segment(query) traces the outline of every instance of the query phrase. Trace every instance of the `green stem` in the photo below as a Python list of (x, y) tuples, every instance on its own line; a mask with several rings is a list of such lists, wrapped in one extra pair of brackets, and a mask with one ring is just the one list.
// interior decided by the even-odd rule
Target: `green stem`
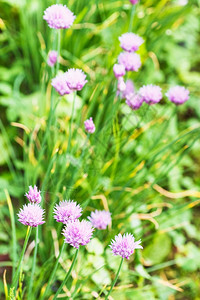
[(47, 286), (45, 290), (43, 295), (42, 296), (41, 300), (43, 300), (49, 289), (51, 283), (54, 277), (58, 266), (59, 260), (62, 254), (65, 247), (65, 245), (64, 240), (60, 251), (55, 263), (54, 268), (48, 281)]
[(67, 152), (70, 152), (71, 145), (72, 131), (72, 126), (74, 114), (75, 103), (76, 95), (76, 91), (74, 91), (74, 95), (73, 99), (72, 110), (70, 123), (69, 130), (69, 137), (68, 141)]
[(57, 297), (61, 291), (63, 287), (66, 283), (74, 266), (75, 263), (78, 255), (78, 250), (80, 249), (76, 249), (76, 250), (73, 261), (72, 262), (71, 266), (67, 274), (66, 275), (66, 276), (61, 285), (57, 291), (53, 299), (54, 300), (58, 299), (57, 298)]
[(24, 255), (28, 242), (29, 238), (31, 233), (32, 227), (28, 226), (25, 239), (23, 247), (19, 260), (18, 266), (13, 279), (11, 289), (15, 289), (18, 283), (19, 274), (22, 262)]
[(57, 55), (56, 70), (56, 74), (57, 74), (59, 67), (59, 63), (60, 51), (61, 37), (61, 29), (58, 29), (57, 32), (58, 33), (57, 40)]
[(122, 258), (120, 264), (116, 275), (111, 287), (105, 299), (106, 300), (107, 300), (112, 291), (112, 290), (115, 285), (119, 275), (122, 265), (124, 258)]
[(34, 276), (36, 263), (37, 252), (38, 246), (38, 226), (36, 227), (35, 238), (35, 246), (34, 251), (33, 262), (31, 274), (29, 283), (28, 292), (28, 299), (31, 299), (32, 297), (32, 288)]
[(129, 30), (127, 31), (131, 32), (132, 30), (134, 16), (136, 8), (136, 5), (132, 5), (131, 14), (129, 26)]

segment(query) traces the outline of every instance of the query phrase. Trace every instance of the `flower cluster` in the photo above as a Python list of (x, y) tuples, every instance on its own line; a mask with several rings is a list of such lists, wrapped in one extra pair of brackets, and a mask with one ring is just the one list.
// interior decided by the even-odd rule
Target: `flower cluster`
[(57, 60), (58, 53), (56, 52), (58, 51), (53, 50), (49, 52), (48, 57), (47, 64), (51, 67), (52, 67), (56, 64)]
[(101, 230), (105, 230), (107, 227), (111, 222), (111, 213), (108, 211), (104, 211), (106, 210), (101, 211), (95, 210), (95, 212), (92, 212), (90, 217), (88, 217), (89, 221), (93, 224), (91, 225), (96, 228)]
[(132, 234), (127, 234), (129, 233), (122, 235), (120, 234), (116, 235), (114, 240), (111, 241), (111, 245), (110, 246), (114, 255), (116, 256), (118, 255), (122, 257), (123, 258), (129, 259), (129, 256), (133, 254), (135, 249), (142, 249), (144, 248), (140, 245), (141, 241), (142, 240), (135, 242), (135, 240)]
[(43, 19), (46, 20), (50, 28), (59, 29), (66, 29), (70, 27), (73, 23), (75, 19), (75, 17), (71, 11), (65, 6), (67, 5), (58, 4), (54, 4), (46, 9), (44, 12), (44, 14)]
[(57, 222), (63, 222), (61, 223), (66, 224), (70, 221), (74, 221), (79, 218), (82, 214), (82, 209), (80, 206), (80, 205), (73, 201), (69, 200), (70, 201), (65, 200), (64, 201), (60, 201), (58, 205), (57, 203), (54, 208), (54, 218), (55, 218)]
[(94, 126), (93, 118), (91, 117), (85, 121), (84, 120), (84, 124), (86, 132), (90, 133), (94, 133), (95, 129), (95, 124)]
[(23, 208), (21, 208), (18, 214), (19, 219), (18, 219), (23, 225), (27, 225), (33, 227), (37, 227), (37, 226), (42, 224), (45, 223), (44, 218), (43, 220), (44, 211), (39, 204), (41, 201), (41, 194), (40, 196), (41, 191), (38, 190), (37, 186), (33, 186), (35, 187), (29, 186), (29, 192), (25, 194), (25, 195), (30, 202), (28, 205), (24, 205)]

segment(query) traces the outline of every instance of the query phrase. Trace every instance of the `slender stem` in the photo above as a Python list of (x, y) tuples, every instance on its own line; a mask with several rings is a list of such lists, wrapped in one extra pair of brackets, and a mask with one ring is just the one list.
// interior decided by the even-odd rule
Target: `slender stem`
[(122, 265), (124, 258), (122, 258), (120, 264), (116, 275), (111, 287), (105, 299), (106, 300), (107, 300), (112, 291), (112, 290), (115, 285), (119, 275)]
[(33, 262), (31, 274), (29, 283), (28, 292), (28, 299), (31, 299), (32, 295), (32, 288), (34, 276), (36, 263), (37, 252), (38, 246), (38, 226), (36, 227), (35, 238), (35, 246), (34, 251)]
[(23, 247), (19, 260), (18, 266), (13, 279), (11, 289), (14, 288), (12, 289), (16, 288), (16, 287), (18, 283), (19, 274), (22, 262), (24, 255), (28, 242), (29, 238), (31, 233), (32, 227), (28, 226), (25, 239)]
[(65, 245), (64, 240), (60, 251), (55, 263), (54, 268), (48, 281), (47, 286), (45, 290), (43, 295), (42, 296), (41, 300), (43, 300), (49, 289), (51, 283), (54, 277), (58, 266), (59, 260), (62, 254), (65, 247)]
[(69, 130), (69, 137), (68, 141), (67, 152), (70, 152), (71, 145), (72, 131), (72, 126), (74, 114), (75, 103), (76, 95), (76, 91), (74, 91), (74, 95), (73, 99), (72, 110), (70, 123)]
[(129, 26), (129, 30), (127, 31), (131, 32), (132, 30), (134, 16), (136, 8), (136, 5), (132, 5), (131, 12), (131, 14)]
[(57, 55), (56, 70), (56, 74), (58, 71), (59, 67), (59, 63), (60, 51), (61, 37), (61, 29), (58, 29), (57, 32), (58, 33), (57, 38)]
[(75, 263), (78, 255), (78, 250), (80, 249), (76, 249), (76, 250), (73, 261), (72, 262), (71, 266), (67, 274), (66, 275), (66, 276), (61, 285), (57, 291), (53, 299), (54, 300), (58, 299), (57, 298), (57, 297), (61, 291), (63, 287), (66, 283), (74, 266)]

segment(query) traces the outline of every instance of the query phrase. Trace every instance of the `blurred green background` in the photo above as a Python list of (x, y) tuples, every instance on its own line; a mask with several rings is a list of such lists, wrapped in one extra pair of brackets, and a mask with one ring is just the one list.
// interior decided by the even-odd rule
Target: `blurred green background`
[[(108, 245), (112, 237), (120, 232), (132, 232), (137, 239), (141, 238), (144, 249), (124, 264), (118, 283), (112, 294), (113, 299), (183, 299), (200, 299), (200, 212), (199, 208), (200, 198), (200, 123), (199, 87), (200, 83), (200, 1), (163, 0), (157, 1), (152, 0), (142, 1), (137, 6), (132, 25), (132, 31), (143, 37), (145, 41), (138, 52), (141, 56), (142, 68), (136, 73), (131, 73), (127, 76), (134, 81), (136, 88), (151, 83), (160, 85), (165, 93), (170, 86), (179, 84), (187, 87), (190, 91), (190, 98), (188, 102), (177, 108), (164, 97), (160, 104), (151, 107), (147, 110), (146, 106), (134, 114), (123, 102), (116, 102), (115, 93), (116, 83), (112, 69), (120, 50), (118, 37), (129, 30), (132, 5), (128, 1), (98, 0), (59, 2), (67, 5), (77, 17), (71, 29), (61, 31), (62, 40), (61, 44), (60, 69), (64, 71), (69, 67), (82, 68), (87, 75), (88, 83), (77, 96), (72, 140), (73, 152), (66, 156), (67, 141), (69, 132), (68, 127), (72, 105), (71, 95), (63, 97), (57, 108), (56, 114), (46, 140), (44, 138), (48, 126), (51, 92), (50, 81), (54, 72), (45, 64), (49, 50), (56, 47), (56, 31), (49, 28), (43, 20), (43, 11), (54, 2), (45, 0), (1, 0), (0, 6), (0, 172), (0, 274), (7, 268), (7, 283), (9, 284), (13, 257), (10, 217), (5, 190), (7, 190), (12, 199), (16, 222), (17, 250), (19, 255), (26, 229), (17, 221), (16, 213), (21, 205), (25, 203), (24, 195), (30, 185), (36, 184), (41, 188), (49, 222), (43, 227), (43, 238), (40, 242), (38, 262), (34, 284), (34, 298), (38, 298), (43, 287), (51, 271), (56, 247), (61, 244), (60, 226), (52, 220), (51, 212), (54, 203), (69, 197), (79, 202), (84, 207), (84, 218), (94, 209), (110, 208), (113, 219), (112, 227), (105, 232), (99, 232), (88, 246), (80, 253), (76, 268), (68, 285), (68, 294), (74, 299), (100, 299), (111, 282), (120, 259), (111, 255)], [(68, 247), (51, 290), (54, 293), (68, 268), (73, 250)], [(96, 126), (96, 133), (87, 140), (84, 132), (83, 121), (92, 115)], [(28, 282), (32, 259), (32, 248), (25, 258), (25, 271), (24, 282)], [(3, 300), (3, 281), (0, 281), (0, 295)], [(17, 299), (27, 299), (25, 294)]]

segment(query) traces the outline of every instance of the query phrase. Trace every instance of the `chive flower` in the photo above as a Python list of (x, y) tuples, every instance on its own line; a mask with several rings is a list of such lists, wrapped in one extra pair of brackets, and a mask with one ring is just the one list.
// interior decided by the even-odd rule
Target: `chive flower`
[(65, 79), (65, 73), (61, 73), (62, 74), (58, 74), (56, 77), (52, 79), (51, 84), (60, 95), (62, 96), (66, 94), (70, 94), (72, 91), (68, 86)]
[(87, 82), (85, 73), (80, 69), (76, 69), (72, 68), (65, 72), (65, 80), (70, 90), (74, 91), (78, 91), (82, 89)]
[(160, 87), (152, 84), (150, 84), (148, 85), (144, 86), (140, 88), (139, 93), (144, 101), (148, 104), (150, 105), (158, 103), (162, 98), (162, 94), (161, 89)]
[(141, 62), (140, 57), (137, 53), (129, 52), (121, 52), (118, 57), (118, 63), (124, 65), (126, 71), (136, 71), (136, 73), (141, 66)]
[(62, 234), (65, 236), (64, 242), (69, 244), (75, 248), (77, 248), (78, 249), (80, 245), (85, 245), (89, 243), (92, 237), (92, 233), (94, 229), (89, 221), (83, 220), (82, 221), (76, 220), (77, 221), (68, 222), (68, 223), (63, 230)]
[(126, 32), (128, 33), (121, 34), (123, 35), (119, 37), (120, 45), (120, 47), (124, 50), (128, 52), (133, 52), (138, 50), (141, 44), (142, 45), (144, 41), (139, 35), (138, 35), (131, 32)]
[(48, 57), (47, 64), (51, 67), (52, 67), (56, 64), (57, 60), (58, 53), (56, 52), (58, 51), (52, 50), (51, 50), (48, 55)]
[(113, 71), (116, 78), (118, 78), (124, 76), (126, 72), (124, 65), (116, 64), (113, 66)]
[(75, 19), (75, 17), (71, 11), (66, 7), (66, 5), (59, 4), (55, 4), (50, 6), (44, 11), (44, 14), (43, 19), (46, 20), (50, 28), (59, 29), (66, 29), (70, 27), (71, 27)]
[(21, 208), (18, 214), (19, 219), (18, 220), (24, 225), (30, 226), (33, 227), (37, 227), (37, 226), (42, 224), (45, 223), (44, 218), (43, 220), (44, 210), (36, 203), (29, 203), (28, 205), (24, 205), (23, 208)]
[(132, 110), (136, 110), (140, 108), (143, 102), (143, 101), (142, 97), (138, 94), (128, 94), (126, 97), (126, 103)]
[(126, 87), (122, 94), (122, 97), (123, 99), (128, 98), (126, 97), (130, 94), (134, 94), (135, 92), (135, 90), (134, 85), (132, 80), (128, 79), (125, 84), (126, 84)]
[(134, 5), (138, 3), (140, 1), (138, 0), (130, 0), (130, 3)]
[(101, 230), (105, 230), (107, 227), (111, 222), (111, 213), (109, 211), (101, 210), (103, 211), (97, 210), (95, 210), (95, 211), (91, 213), (90, 217), (88, 217), (88, 218), (91, 223), (93, 227)]
[(66, 224), (70, 221), (74, 221), (79, 218), (82, 214), (82, 209), (80, 206), (80, 205), (73, 201), (69, 200), (62, 200), (64, 201), (60, 201), (58, 205), (57, 203), (54, 208), (54, 219), (58, 222), (63, 222), (61, 223)]
[(90, 133), (94, 133), (95, 131), (95, 125), (93, 121), (93, 119), (91, 116), (90, 118), (85, 121), (84, 120), (84, 125), (86, 132)]
[(135, 242), (135, 240), (132, 234), (129, 234), (127, 233), (122, 236), (121, 234), (116, 235), (114, 239), (111, 242), (110, 248), (111, 248), (114, 255), (116, 256), (118, 255), (122, 257), (123, 258), (129, 259), (130, 255), (132, 255), (133, 254), (135, 249), (142, 249), (144, 248), (140, 245), (141, 241), (142, 240)]
[(182, 86), (175, 86), (171, 88), (170, 88), (168, 92), (167, 91), (166, 95), (170, 101), (176, 104), (176, 105), (180, 105), (187, 101), (189, 98), (189, 90)]
[(29, 190), (28, 193), (25, 194), (25, 195), (27, 198), (31, 203), (35, 203), (39, 204), (41, 201), (41, 192), (42, 191), (38, 190), (37, 186), (31, 187), (33, 186), (29, 186)]

